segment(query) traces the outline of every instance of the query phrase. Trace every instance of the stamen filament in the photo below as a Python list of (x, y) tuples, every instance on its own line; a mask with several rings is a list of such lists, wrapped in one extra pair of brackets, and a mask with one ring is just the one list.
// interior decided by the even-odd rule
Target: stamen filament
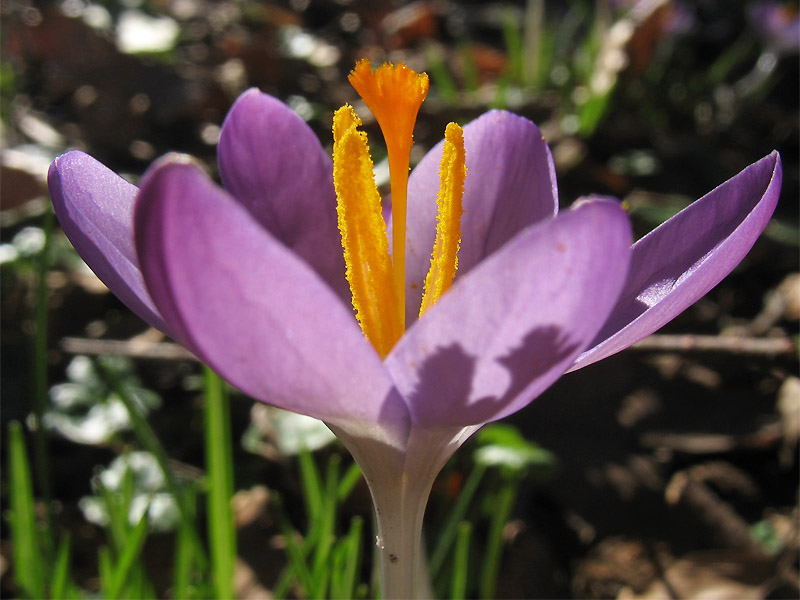
[(424, 284), (424, 293), (420, 310), (420, 316), (446, 292), (451, 285), (456, 273), (458, 262), (457, 254), (460, 246), (460, 220), (463, 213), (462, 202), (466, 173), (464, 141), (462, 128), (454, 123), (448, 123), (445, 132), (445, 139), (440, 166), (440, 187), (437, 197), (438, 208), (436, 233), (431, 260), (431, 265)]

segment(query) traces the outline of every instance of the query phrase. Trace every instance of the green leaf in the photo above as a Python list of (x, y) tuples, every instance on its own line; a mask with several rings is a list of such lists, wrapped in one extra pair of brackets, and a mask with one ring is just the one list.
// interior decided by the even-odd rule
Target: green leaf
[[(46, 434), (43, 425), (43, 418), (48, 400), (48, 362), (47, 358), (48, 344), (47, 334), (49, 289), (47, 279), (50, 266), (50, 250), (55, 219), (53, 211), (48, 209), (44, 216), (44, 241), (37, 267), (37, 289), (35, 313), (34, 355), (33, 359), (35, 391), (33, 409), (37, 425), (34, 432), (34, 455), (36, 466), (36, 479), (41, 494), (45, 502), (48, 535), (51, 521), (51, 505), (50, 470)], [(53, 546), (48, 543), (50, 552)]]
[(501, 11), (501, 28), (507, 51), (508, 61), (507, 73), (512, 81), (519, 83), (522, 78), (523, 55), (524, 49), (522, 34), (518, 16), (514, 10), (508, 8)]
[(313, 579), (307, 564), (303, 550), (297, 542), (294, 531), (284, 512), (280, 497), (276, 493), (273, 497), (273, 507), (275, 511), (277, 520), (281, 528), (289, 560), (289, 564), (273, 590), (273, 597), (277, 599), (285, 597), (291, 584), (296, 579), (307, 596), (313, 585)]
[(361, 541), (363, 526), (363, 519), (360, 517), (354, 517), (351, 521), (351, 525), (345, 542), (347, 550), (345, 557), (342, 580), (342, 587), (340, 593), (340, 597), (344, 599), (355, 597), (355, 593), (361, 561)]
[(339, 478), (339, 469), (341, 458), (338, 454), (332, 454), (329, 459), (327, 467), (322, 509), (318, 520), (321, 529), (317, 537), (318, 541), (315, 548), (312, 570), (312, 576), (314, 580), (314, 587), (310, 595), (314, 597), (322, 597), (325, 593), (330, 572), (329, 563), (330, 554), (335, 540), (335, 523), (337, 504), (337, 490)]
[(475, 463), (488, 467), (500, 467), (502, 473), (506, 476), (518, 476), (535, 467), (545, 475), (551, 474), (555, 469), (555, 456), (551, 453), (535, 444), (524, 439), (518, 431), (512, 426), (504, 424), (492, 424), (484, 427), (476, 436), (476, 440), (479, 446), (474, 455)]
[(9, 426), (9, 449), (10, 501), (11, 511), (10, 522), (13, 547), (14, 575), (25, 596), (42, 599), (45, 595), (45, 572), (38, 538), (32, 484), (27, 452), (21, 425), (17, 422), (12, 422)]
[(345, 501), (347, 499), (354, 488), (361, 479), (362, 475), (361, 471), (357, 463), (352, 462), (347, 471), (341, 479), (337, 488), (337, 499), (340, 503)]
[(72, 592), (74, 587), (71, 580), (69, 571), (70, 559), (70, 549), (71, 541), (69, 535), (65, 535), (60, 542), (52, 572), (50, 592), (50, 597), (55, 599), (66, 598), (72, 595), (67, 593), (68, 591)]
[(127, 581), (131, 575), (133, 569), (139, 565), (136, 562), (140, 554), (146, 540), (148, 531), (148, 523), (147, 510), (146, 508), (139, 522), (133, 529), (127, 537), (125, 541), (125, 545), (110, 576), (110, 580), (107, 585), (106, 590), (106, 598), (114, 599), (119, 598)]
[(323, 500), (322, 485), (321, 477), (314, 461), (312, 453), (307, 448), (302, 448), (298, 454), (302, 488), (309, 522), (314, 523), (317, 519), (322, 509)]
[(468, 92), (473, 93), (477, 92), (479, 88), (479, 75), (478, 68), (476, 63), (473, 43), (468, 39), (464, 38), (459, 42), (458, 47), (462, 70), (462, 75), (464, 83), (464, 87)]
[(508, 482), (504, 484), (497, 493), (495, 500), (492, 504), (492, 511), (490, 525), (480, 576), (480, 592), (479, 597), (483, 599), (490, 599), (495, 597), (495, 592), (503, 548), (503, 530), (508, 520), (516, 497), (517, 487), (515, 483)]
[(441, 530), (429, 563), (430, 572), (433, 579), (437, 577), (443, 565), (449, 551), (456, 536), (459, 523), (464, 520), (468, 507), (478, 488), (486, 469), (485, 465), (479, 463), (471, 472), (461, 491), (455, 504)]
[[(187, 530), (186, 525), (182, 522), (179, 526), (175, 540), (175, 545), (173, 571), (173, 584), (171, 597), (176, 598), (190, 598), (190, 582), (193, 563), (194, 565), (194, 548), (191, 537), (191, 532)], [(194, 512), (196, 497), (193, 489), (190, 488), (184, 491), (184, 501), (186, 506)]]
[(445, 104), (452, 105), (457, 103), (459, 99), (459, 93), (458, 89), (447, 64), (443, 57), (441, 49), (433, 44), (429, 44), (424, 51), (424, 55), (428, 66), (427, 70), (433, 82), (435, 88), (441, 97)]
[(167, 454), (147, 421), (142, 415), (135, 401), (124, 387), (115, 373), (102, 361), (98, 361), (97, 365), (101, 375), (108, 385), (118, 396), (126, 408), (135, 433), (140, 444), (155, 457), (164, 475), (166, 485), (170, 493), (174, 497), (180, 513), (181, 522), (191, 534), (194, 547), (194, 556), (200, 571), (205, 571), (208, 567), (209, 562), (207, 553), (195, 526), (192, 512), (186, 505), (180, 488), (171, 469), (169, 468)]
[(232, 503), (233, 489), (233, 466), (229, 400), (224, 381), (208, 367), (204, 367), (206, 404), (205, 409), (206, 460), (208, 505), (208, 522), (213, 578), (218, 599), (234, 598), (234, 575), (236, 556), (236, 535)]
[(123, 503), (122, 498), (118, 497), (115, 493), (104, 486), (100, 478), (96, 478), (93, 485), (98, 489), (105, 504), (109, 520), (107, 527), (107, 534), (110, 533), (111, 541), (116, 554), (120, 553), (126, 542), (127, 532), (129, 528), (128, 513), (129, 506)]
[(463, 520), (458, 526), (458, 532), (453, 563), (453, 571), (451, 583), (450, 596), (451, 600), (463, 600), (466, 596), (466, 589), (469, 569), (468, 564), (470, 539), (471, 533), (471, 524)]
[(101, 547), (98, 552), (98, 571), (99, 575), (101, 596), (105, 598), (109, 597), (108, 591), (113, 575), (113, 563), (109, 547)]

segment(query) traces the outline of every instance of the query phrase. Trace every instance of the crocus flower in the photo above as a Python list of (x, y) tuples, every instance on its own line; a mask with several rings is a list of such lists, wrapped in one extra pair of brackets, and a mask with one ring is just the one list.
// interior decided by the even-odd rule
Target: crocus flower
[(777, 201), (782, 177), (777, 151), (750, 166), (631, 246), (630, 222), (618, 202), (589, 197), (559, 215), (554, 161), (539, 129), (528, 120), (504, 111), (490, 111), (462, 128), (451, 123), (446, 136), (408, 175), (408, 158), (417, 112), (427, 90), (427, 78), (402, 65), (374, 70), (362, 60), (350, 79), (380, 123), (388, 148), (392, 182), (392, 214), (385, 232), (366, 139), (350, 106), (334, 115), (334, 164), (308, 126), (279, 100), (250, 89), (235, 102), (223, 124), (218, 151), (222, 188), (186, 157), (171, 154), (154, 163), (136, 188), (87, 155), (75, 150), (57, 158), (50, 167), (49, 186), (58, 218), (78, 252), (111, 290), (145, 321), (169, 334), (252, 398), (324, 420), (356, 458), (364, 473), (376, 504), (384, 597), (412, 597), (418, 590), (421, 519), (433, 479), (458, 446), (480, 426), (523, 408), (562, 375), (622, 350), (658, 329), (711, 289), (742, 260), (768, 222)]

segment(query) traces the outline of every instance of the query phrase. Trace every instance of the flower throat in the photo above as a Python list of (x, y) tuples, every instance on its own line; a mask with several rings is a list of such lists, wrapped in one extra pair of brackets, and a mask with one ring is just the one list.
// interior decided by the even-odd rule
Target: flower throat
[[(366, 133), (357, 129), (363, 124), (349, 104), (335, 111), (333, 122), (333, 158), (338, 224), (342, 239), (347, 278), (357, 319), (365, 335), (382, 357), (386, 356), (405, 331), (405, 259), (406, 213), (410, 152), (413, 141), (413, 131), (419, 109), (427, 94), (429, 83), (426, 73), (418, 74), (402, 63), (395, 65), (385, 63), (373, 71), (367, 59), (357, 62), (348, 80), (374, 115), (384, 136), (389, 159), (392, 218), (392, 251), (390, 255), (387, 231), (382, 214), (381, 199), (375, 182)], [(462, 127), (450, 122), (446, 128), (440, 171), (436, 233), (429, 270), (425, 280), (420, 315), (437, 301), (451, 285), (457, 268), (463, 193), (466, 176), (465, 155)]]

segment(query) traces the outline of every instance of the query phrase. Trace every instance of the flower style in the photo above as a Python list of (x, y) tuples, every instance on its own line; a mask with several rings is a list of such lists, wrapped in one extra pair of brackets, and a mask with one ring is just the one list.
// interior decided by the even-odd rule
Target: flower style
[[(458, 446), (483, 424), (522, 409), (562, 375), (618, 352), (660, 328), (712, 288), (742, 260), (766, 225), (778, 200), (782, 171), (777, 151), (754, 163), (631, 246), (630, 222), (618, 202), (590, 197), (559, 214), (553, 159), (539, 129), (528, 120), (504, 111), (490, 111), (464, 127), (448, 126), (447, 139), (432, 149), (408, 176), (408, 153), (417, 111), (427, 90), (427, 80), (406, 67), (386, 65), (375, 71), (363, 60), (350, 78), (375, 115), (386, 137), (392, 178), (391, 255), (378, 206), (365, 135), (352, 108), (341, 108), (334, 120), (334, 165), (309, 127), (282, 102), (252, 89), (236, 100), (223, 124), (218, 151), (222, 188), (185, 156), (167, 155), (149, 168), (137, 189), (84, 153), (73, 151), (56, 158), (49, 171), (49, 187), (58, 218), (75, 248), (108, 287), (140, 317), (182, 344), (252, 398), (326, 421), (363, 469), (377, 507), (384, 597), (410, 597), (417, 593), (422, 516), (433, 479)], [(387, 342), (377, 342), (364, 323), (370, 311)], [(427, 301), (432, 257), (444, 258)]]

